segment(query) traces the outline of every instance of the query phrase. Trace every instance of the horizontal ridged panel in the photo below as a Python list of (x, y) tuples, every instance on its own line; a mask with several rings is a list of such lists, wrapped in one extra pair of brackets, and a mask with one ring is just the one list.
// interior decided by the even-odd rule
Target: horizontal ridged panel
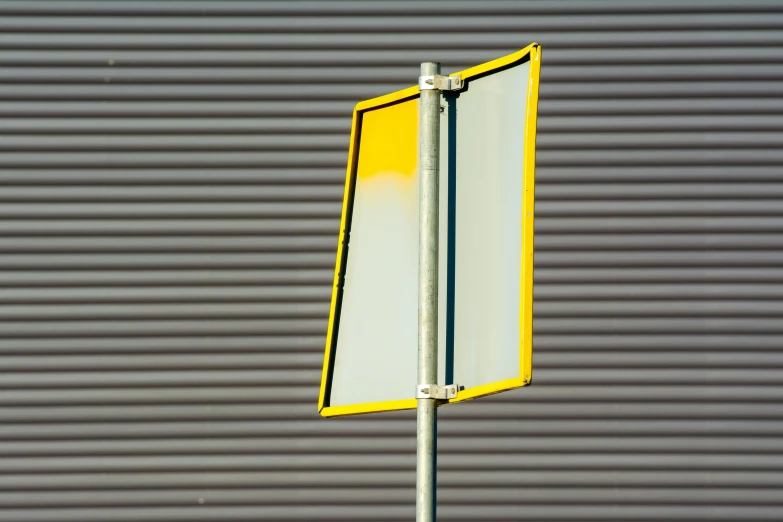
[[(255, 520), (259, 518), (273, 520), (363, 520), (372, 519), (382, 521), (396, 520), (409, 516), (411, 510), (389, 502), (368, 505), (358, 502), (334, 503), (326, 512), (322, 506), (300, 505), (294, 510), (288, 504), (272, 506), (237, 506), (225, 507), (201, 506), (197, 498), (191, 507), (153, 507), (136, 509), (131, 512), (139, 514), (130, 515), (127, 507), (118, 508), (57, 510), (54, 519), (52, 509), (26, 510), (9, 509), (7, 513), (15, 520), (27, 522), (53, 520), (68, 521), (101, 522), (107, 518), (118, 521), (134, 521), (136, 516), (149, 520), (200, 521), (229, 520)], [(714, 520), (730, 521), (741, 520), (777, 520), (777, 506), (720, 507), (670, 504), (656, 507), (638, 506), (613, 506), (612, 513), (615, 520), (639, 519), (656, 520), (670, 516), (685, 521), (700, 521), (708, 517)], [(438, 515), (449, 519), (470, 521), (479, 518), (490, 520), (506, 520), (518, 517), (522, 507), (498, 507), (494, 505), (478, 505), (466, 507), (461, 504), (439, 510)], [(565, 517), (603, 518), (606, 508), (602, 506), (574, 506), (566, 505), (559, 508)], [(538, 520), (563, 520), (559, 517), (555, 518), (547, 516), (558, 504), (545, 504), (524, 507), (524, 512)], [(343, 510), (343, 515), (335, 516), (330, 513)], [(383, 511), (383, 518), (378, 517), (378, 510)]]
[(414, 84), (420, 61), (441, 60), (449, 73), (540, 41), (544, 49), (538, 126), (534, 386), (440, 410), (440, 520), (646, 520), (779, 520), (783, 338), (782, 154), (783, 8), (775, 2), (598, 0), (398, 2), (229, 1), (153, 2), (0, 1), (0, 389), (0, 519), (17, 521), (192, 520), (412, 520), (414, 500), (415, 415), (410, 412), (326, 421), (315, 413), (352, 110), (355, 102)]

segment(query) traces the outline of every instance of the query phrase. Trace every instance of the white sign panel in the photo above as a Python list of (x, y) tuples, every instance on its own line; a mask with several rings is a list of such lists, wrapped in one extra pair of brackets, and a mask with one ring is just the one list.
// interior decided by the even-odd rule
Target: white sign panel
[[(439, 323), (439, 384), (458, 384), (457, 396), (444, 402), (458, 402), (523, 386), (532, 379), (532, 304), (535, 135), (541, 48), (535, 43), (522, 51), (452, 75), (461, 77), (465, 86), (458, 92), (442, 93), (440, 192)], [(358, 104), (355, 110), (319, 407), (324, 417), (415, 408), (418, 312), (418, 88), (414, 87)]]

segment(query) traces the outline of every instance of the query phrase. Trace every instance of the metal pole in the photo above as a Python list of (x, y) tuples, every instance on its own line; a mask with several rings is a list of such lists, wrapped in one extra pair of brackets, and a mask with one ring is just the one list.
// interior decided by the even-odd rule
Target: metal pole
[[(418, 384), (437, 384), (438, 308), (438, 260), (439, 232), (438, 228), (439, 210), (439, 139), (440, 117), (440, 90), (420, 90), (419, 143), (419, 270)], [(417, 399), (417, 485), (416, 522), (434, 522), (436, 501), (437, 411), (436, 399)], [(440, 63), (426, 62), (421, 64), (421, 76), (440, 75)]]

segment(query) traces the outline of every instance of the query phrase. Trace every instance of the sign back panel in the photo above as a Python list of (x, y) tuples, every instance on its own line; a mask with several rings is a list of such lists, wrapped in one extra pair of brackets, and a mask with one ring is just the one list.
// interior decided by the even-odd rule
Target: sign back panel
[(439, 369), (443, 370), (443, 382), (461, 387), (455, 402), (526, 385), (532, 378), (532, 320), (533, 221), (536, 100), (532, 99), (531, 68), (538, 65), (529, 59), (514, 64), (474, 75), (467, 71), (467, 88), (454, 94), (444, 93), (444, 116), (441, 121), (440, 197), (441, 227), (440, 245), (439, 318)]
[[(519, 52), (459, 73), (467, 87), (458, 93), (443, 93), (441, 130), (439, 297), (439, 384), (456, 384), (461, 388), (456, 398), (444, 402), (457, 402), (523, 386), (531, 381), (534, 153), (540, 47), (534, 44)], [(418, 87), (414, 87), (358, 104), (355, 109), (319, 406), (324, 417), (415, 408), (418, 316)]]
[(415, 399), (410, 403), (417, 373), (418, 241), (418, 92), (416, 88), (357, 105), (354, 115), (353, 144), (347, 177), (340, 242), (328, 337), (327, 355), (322, 386), (322, 398), (330, 414), (347, 414), (415, 407)]

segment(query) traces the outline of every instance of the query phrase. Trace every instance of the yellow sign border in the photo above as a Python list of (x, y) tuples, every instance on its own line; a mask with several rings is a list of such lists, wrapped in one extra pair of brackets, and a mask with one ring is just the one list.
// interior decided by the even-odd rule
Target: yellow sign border
[[(443, 404), (457, 403), (525, 386), (532, 382), (532, 344), (534, 185), (535, 151), (541, 46), (535, 42), (527, 47), (514, 53), (450, 75), (460, 77), (465, 80), (511, 65), (528, 57), (531, 65), (527, 95), (525, 130), (525, 142), (523, 146), (523, 226), (520, 300), (520, 376), (460, 391), (455, 399), (445, 400)], [(325, 417), (342, 416), (376, 412), (414, 409), (418, 406), (415, 398), (399, 400), (338, 406), (325, 406), (326, 394), (333, 364), (334, 328), (338, 313), (337, 304), (344, 264), (343, 247), (353, 199), (361, 122), (363, 112), (419, 96), (418, 86), (413, 86), (399, 91), (358, 103), (353, 112), (346, 178), (335, 267), (324, 360), (318, 404), (318, 412)]]

